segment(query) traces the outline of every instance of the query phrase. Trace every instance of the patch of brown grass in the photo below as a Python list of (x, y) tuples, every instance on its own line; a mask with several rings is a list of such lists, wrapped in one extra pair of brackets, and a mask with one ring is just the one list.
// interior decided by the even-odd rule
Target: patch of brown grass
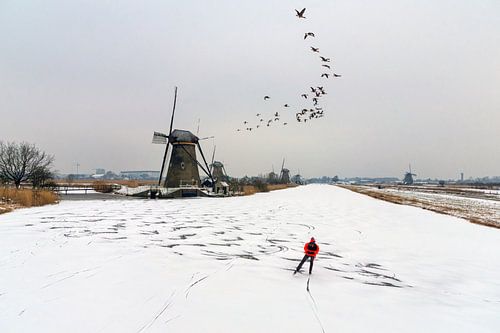
[(20, 189), (4, 187), (5, 188), (0, 188), (0, 201), (7, 205), (10, 207), (18, 205), (23, 207), (42, 206), (48, 204), (52, 204), (58, 202), (58, 196), (54, 192), (46, 190), (30, 189)]
[(2, 203), (0, 203), (0, 214), (6, 213), (12, 211), (13, 209), (13, 208), (6, 204)]
[(267, 192), (271, 191), (284, 189), (299, 186), (295, 184), (262, 184), (258, 186), (252, 185), (244, 185), (242, 189), (243, 195), (250, 195), (261, 192)]
[(259, 192), (257, 188), (255, 186), (251, 185), (244, 185), (243, 188), (243, 195), (251, 195), (256, 193)]
[(271, 191), (285, 189), (295, 187), (299, 185), (293, 184), (271, 184), (273, 185), (268, 185), (268, 190)]
[(96, 192), (105, 193), (112, 193), (113, 191), (113, 185), (103, 181), (95, 181), (92, 183), (92, 187)]

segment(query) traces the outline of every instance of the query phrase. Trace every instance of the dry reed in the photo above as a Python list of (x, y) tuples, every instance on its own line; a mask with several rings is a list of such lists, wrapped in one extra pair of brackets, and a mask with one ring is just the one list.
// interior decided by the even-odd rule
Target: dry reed
[(46, 190), (28, 189), (19, 189), (13, 188), (5, 187), (0, 189), (0, 201), (6, 204), (13, 205), (18, 205), (23, 207), (42, 206), (48, 204), (52, 204), (58, 202), (58, 196), (54, 192)]

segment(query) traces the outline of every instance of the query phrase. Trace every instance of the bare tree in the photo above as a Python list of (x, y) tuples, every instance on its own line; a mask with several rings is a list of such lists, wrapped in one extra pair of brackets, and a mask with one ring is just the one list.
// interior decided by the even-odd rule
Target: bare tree
[(47, 178), (45, 177), (51, 177), (50, 168), (54, 160), (53, 156), (47, 154), (36, 147), (35, 145), (23, 142), (19, 144), (11, 142), (4, 143), (0, 141), (0, 178), (12, 182), (19, 188), (21, 183), (29, 180), (37, 184), (42, 184)]

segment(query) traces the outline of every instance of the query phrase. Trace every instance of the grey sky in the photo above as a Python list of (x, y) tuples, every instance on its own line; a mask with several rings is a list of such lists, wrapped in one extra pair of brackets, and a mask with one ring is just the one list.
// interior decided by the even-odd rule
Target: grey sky
[[(224, 162), (233, 176), (254, 175), (279, 168), (284, 156), (287, 167), (306, 176), (401, 176), (410, 161), (419, 177), (457, 178), (462, 171), (467, 176), (500, 175), (500, 1), (423, 0), (389, 1), (277, 1), (187, 1), (34, 1), (0, 0), (0, 140), (33, 142), (56, 157), (56, 168), (62, 172), (74, 172), (78, 161), (84, 173), (100, 167), (112, 170), (159, 169), (163, 147), (151, 144), (153, 130), (168, 131), (174, 85), (180, 87), (175, 127), (195, 131), (200, 118), (200, 137), (214, 135), (218, 158)], [(324, 85), (328, 93), (324, 99), (325, 117), (306, 124), (295, 123), (293, 114), (303, 105), (300, 95), (312, 86)], [(255, 124), (257, 112), (270, 115), (276, 111), (282, 113), (290, 125), (237, 133), (245, 119)], [(332, 58), (335, 71), (343, 75), (341, 79), (322, 79), (319, 56), (309, 50), (310, 45), (320, 47), (321, 54)], [(307, 7), (305, 20), (296, 19), (293, 9)], [(211, 155), (214, 140), (203, 141), (204, 153)], [(303, 41), (305, 31), (315, 31), (316, 38)], [(286, 102), (294, 107), (287, 111), (282, 106)], [(271, 95), (271, 100), (264, 102), (263, 95)]]

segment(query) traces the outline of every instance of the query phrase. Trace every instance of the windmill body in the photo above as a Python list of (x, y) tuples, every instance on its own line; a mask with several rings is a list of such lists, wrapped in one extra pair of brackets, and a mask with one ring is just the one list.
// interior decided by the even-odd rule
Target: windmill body
[(196, 154), (196, 148), (199, 138), (189, 131), (175, 129), (168, 138), (168, 142), (172, 145), (172, 151), (168, 167), (165, 183), (165, 187), (172, 188), (191, 186), (200, 187), (200, 179)]
[(286, 168), (283, 168), (281, 172), (281, 180), (280, 178), (281, 183), (286, 184), (290, 183), (290, 170)]
[(212, 170), (211, 168), (212, 176), (214, 180), (215, 184), (214, 185), (214, 191), (216, 194), (223, 195), (229, 195), (229, 178), (226, 173), (225, 170), (223, 163), (219, 161), (215, 161), (211, 164)]
[(405, 185), (412, 185), (414, 182), (413, 176), (416, 176), (416, 174), (413, 174), (411, 170), (411, 165), (409, 165), (409, 171), (405, 173), (403, 181), (404, 186)]
[(228, 181), (228, 177), (225, 172), (223, 163), (219, 161), (215, 161), (211, 164), (212, 168), (212, 175), (215, 181)]

